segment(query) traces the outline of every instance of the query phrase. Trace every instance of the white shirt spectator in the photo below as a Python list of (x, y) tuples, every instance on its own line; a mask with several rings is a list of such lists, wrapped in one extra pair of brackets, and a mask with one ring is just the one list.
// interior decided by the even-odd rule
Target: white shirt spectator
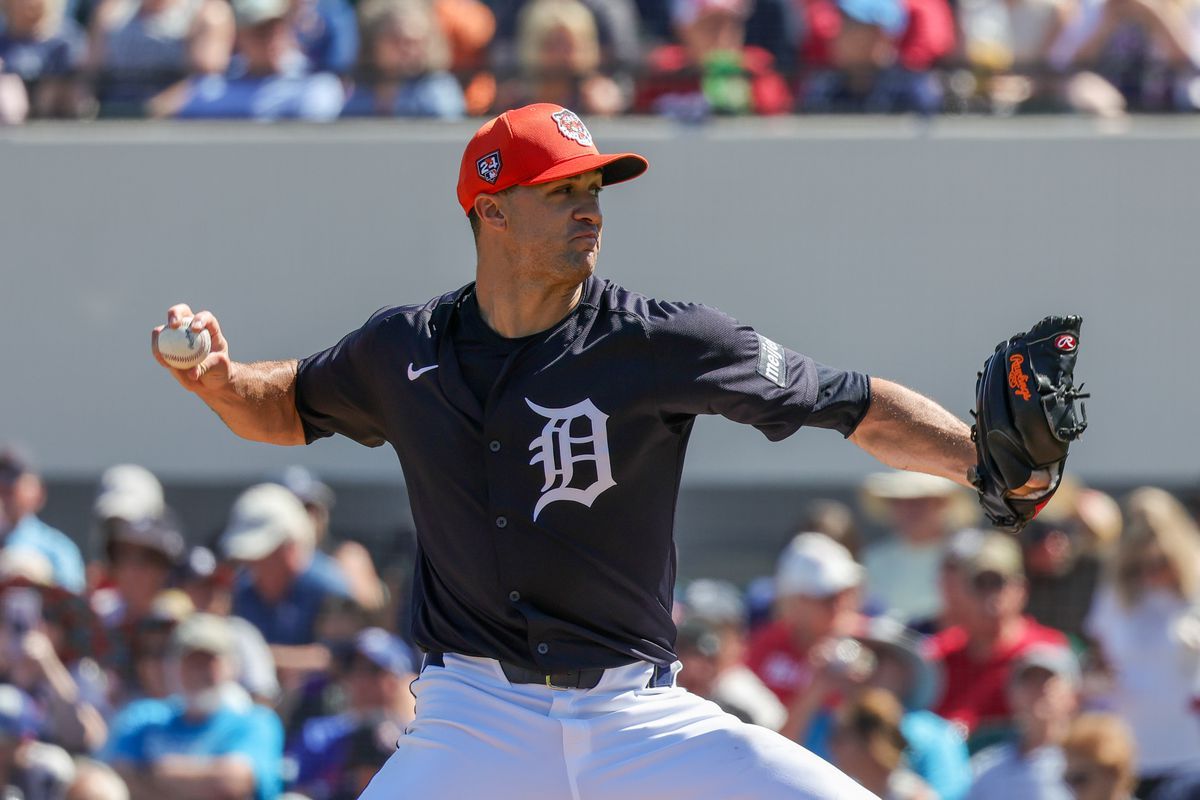
[(1065, 767), (1065, 756), (1058, 747), (1044, 747), (1022, 754), (1014, 744), (1001, 744), (983, 750), (971, 760), (976, 776), (966, 800), (1012, 800), (1017, 797), (1023, 800), (1072, 800), (1073, 794), (1062, 780)]

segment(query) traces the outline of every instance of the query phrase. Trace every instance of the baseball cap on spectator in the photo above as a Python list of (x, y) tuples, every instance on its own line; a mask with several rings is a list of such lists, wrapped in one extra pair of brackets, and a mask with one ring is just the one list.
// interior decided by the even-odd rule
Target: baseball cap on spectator
[(315, 542), (315, 533), (312, 521), (300, 500), (289, 490), (279, 484), (266, 483), (250, 488), (239, 497), (232, 508), (229, 523), (221, 539), (221, 547), (227, 557), (240, 561), (257, 561), (269, 555), (285, 542), (291, 540), (311, 548)]
[(986, 573), (998, 574), (1004, 581), (1024, 578), (1024, 573), (1022, 552), (1015, 536), (998, 532), (987, 532), (974, 550), (960, 560), (959, 565), (968, 579), (974, 581), (980, 576)]
[(600, 154), (586, 126), (574, 112), (555, 104), (538, 103), (505, 112), (483, 124), (469, 141), (462, 157), (457, 187), (458, 200), (465, 213), (469, 215), (477, 195), (496, 193), (513, 186), (538, 184), (575, 176), (598, 169), (602, 170), (602, 184), (608, 185), (636, 178), (647, 169), (648, 163), (644, 157), (633, 153)]
[(119, 543), (135, 545), (161, 554), (170, 565), (178, 564), (185, 553), (186, 545), (182, 534), (172, 515), (169, 511), (158, 517), (142, 517), (130, 519), (117, 517), (112, 518), (106, 529), (105, 551), (109, 561), (113, 561), (115, 545)]
[(891, 36), (897, 36), (903, 32), (907, 19), (907, 12), (903, 3), (898, 0), (837, 0), (838, 9), (847, 17), (861, 24), (879, 27)]
[(867, 515), (879, 522), (889, 523), (892, 517), (889, 501), (916, 500), (926, 498), (943, 498), (947, 500), (947, 525), (954, 529), (965, 527), (973, 523), (979, 514), (971, 497), (956, 484), (948, 479), (903, 469), (869, 474), (864, 480), (861, 493), (862, 506)]
[(354, 639), (353, 652), (363, 657), (379, 668), (400, 676), (414, 673), (414, 661), (411, 648), (400, 638), (380, 628), (372, 627), (359, 632)]
[(289, 0), (232, 0), (237, 27), (244, 28), (251, 27), (272, 20), (286, 17), (289, 12)]
[(726, 581), (711, 579), (699, 579), (690, 583), (684, 592), (683, 599), (687, 619), (702, 619), (714, 625), (728, 625), (745, 626), (747, 615), (746, 605), (739, 591), (733, 584)]
[(181, 655), (188, 652), (204, 652), (219, 656), (233, 654), (235, 647), (235, 640), (228, 622), (223, 618), (209, 613), (197, 612), (189, 615), (177, 625), (172, 634), (170, 642), (172, 651)]
[(1063, 678), (1073, 687), (1078, 689), (1081, 684), (1081, 673), (1078, 659), (1072, 651), (1066, 647), (1047, 644), (1039, 644), (1030, 647), (1017, 658), (1010, 671), (1009, 683), (1015, 683), (1026, 672), (1032, 669), (1041, 669)]
[(855, 562), (847, 549), (822, 533), (806, 532), (797, 535), (779, 557), (775, 581), (776, 594), (780, 596), (801, 595), (820, 598), (828, 597), (860, 584), (863, 577), (863, 568)]
[(744, 18), (749, 16), (752, 5), (748, 0), (671, 0), (671, 14), (672, 22), (677, 26), (689, 26), (702, 16), (717, 14), (728, 17)]
[(189, 617), (194, 613), (194, 606), (187, 594), (177, 589), (168, 589), (159, 593), (152, 601), (144, 620), (147, 624), (168, 625), (177, 625)]
[(40, 586), (49, 586), (53, 584), (53, 566), (47, 557), (39, 551), (23, 546), (13, 546), (0, 549), (0, 581), (22, 582)]
[(273, 478), (273, 482), (277, 483), (289, 489), (306, 505), (316, 505), (328, 509), (334, 507), (334, 492), (329, 486), (320, 480), (307, 468), (297, 465), (291, 465)]
[(909, 677), (908, 689), (900, 699), (907, 710), (927, 709), (941, 693), (942, 675), (941, 670), (923, 655), (921, 635), (894, 618), (883, 616), (871, 618), (864, 618), (861, 622), (862, 627), (853, 637), (871, 649), (888, 651), (905, 664)]
[(942, 554), (942, 562), (944, 566), (957, 567), (970, 559), (977, 552), (987, 535), (983, 530), (976, 528), (964, 528), (951, 535), (944, 546)]
[(93, 506), (93, 515), (100, 520), (118, 518), (132, 521), (163, 516), (165, 508), (162, 485), (149, 470), (137, 465), (123, 464), (108, 468), (101, 476), (99, 488)]
[(24, 449), (14, 445), (5, 445), (0, 451), (0, 483), (11, 483), (25, 474), (36, 472), (31, 456)]
[(36, 735), (39, 727), (37, 706), (32, 697), (12, 684), (0, 684), (0, 737), (7, 739), (21, 739)]

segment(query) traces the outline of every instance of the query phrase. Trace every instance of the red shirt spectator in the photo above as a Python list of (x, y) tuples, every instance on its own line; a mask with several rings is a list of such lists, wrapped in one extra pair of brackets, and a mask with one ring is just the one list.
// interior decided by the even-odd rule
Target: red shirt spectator
[(912, 71), (927, 71), (940, 59), (952, 51), (956, 41), (954, 17), (947, 0), (904, 0), (908, 15), (908, 24), (897, 45), (897, 59), (900, 66)]
[(968, 633), (959, 625), (935, 635), (928, 643), (930, 660), (941, 661), (944, 672), (944, 686), (942, 698), (934, 710), (938, 714), (965, 727), (969, 733), (980, 727), (1007, 723), (1011, 713), (1007, 697), (1007, 688), (1011, 667), (1032, 646), (1045, 644), (1067, 646), (1066, 637), (1058, 631), (1042, 626), (1031, 618), (1021, 617), (1013, 632), (1013, 638), (996, 644), (990, 652), (980, 658), (971, 653)]
[(778, 697), (782, 703), (789, 706), (798, 692), (806, 688), (812, 679), (812, 669), (809, 659), (809, 648), (797, 645), (788, 626), (783, 621), (775, 621), (759, 629), (751, 640), (747, 656), (747, 665)]

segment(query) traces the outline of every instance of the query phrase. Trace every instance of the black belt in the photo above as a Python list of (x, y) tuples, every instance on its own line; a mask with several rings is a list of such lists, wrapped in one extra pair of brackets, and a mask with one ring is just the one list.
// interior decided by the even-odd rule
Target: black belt
[[(598, 685), (606, 670), (602, 668), (585, 668), (554, 673), (546, 673), (525, 668), (510, 662), (498, 660), (503, 674), (510, 683), (543, 685), (557, 689), (592, 689)], [(673, 674), (670, 666), (655, 665), (653, 675), (648, 683), (647, 689), (673, 686)], [(427, 666), (444, 667), (444, 653), (432, 651), (425, 654), (422, 669)]]

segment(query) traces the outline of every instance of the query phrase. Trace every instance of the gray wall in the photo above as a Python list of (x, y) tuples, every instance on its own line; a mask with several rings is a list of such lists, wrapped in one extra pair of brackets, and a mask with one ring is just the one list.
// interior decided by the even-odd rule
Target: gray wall
[[(932, 128), (904, 120), (776, 120), (683, 131), (658, 121), (597, 123), (592, 128), (604, 149), (636, 148), (652, 162), (647, 177), (605, 193), (606, 231), (601, 273), (652, 295), (709, 302), (757, 326), (764, 334), (828, 362), (902, 380), (964, 415), (971, 404), (975, 372), (997, 341), (1049, 312), (1085, 315), (1079, 372), (1096, 395), (1089, 405), (1092, 427), (1073, 453), (1071, 467), (1097, 481), (1190, 480), (1195, 474), (1200, 374), (1192, 367), (1200, 323), (1195, 255), (1199, 125), (1194, 121), (1141, 121), (1115, 134), (1077, 120), (941, 120)], [(329, 128), (141, 125), (42, 126), (0, 131), (0, 438), (19, 439), (34, 449), (48, 474), (83, 478), (116, 461), (137, 461), (178, 482), (247, 478), (298, 459), (339, 480), (396, 481), (391, 453), (328, 440), (300, 453), (238, 441), (151, 361), (148, 334), (174, 300), (216, 310), (240, 360), (302, 355), (327, 346), (381, 305), (422, 300), (472, 278), (470, 236), (453, 194), (458, 155), (472, 127), (380, 124)], [(709, 419), (698, 426), (685, 479), (695, 484), (845, 482), (872, 468), (872, 462), (834, 435), (814, 430), (770, 446), (756, 431)]]

